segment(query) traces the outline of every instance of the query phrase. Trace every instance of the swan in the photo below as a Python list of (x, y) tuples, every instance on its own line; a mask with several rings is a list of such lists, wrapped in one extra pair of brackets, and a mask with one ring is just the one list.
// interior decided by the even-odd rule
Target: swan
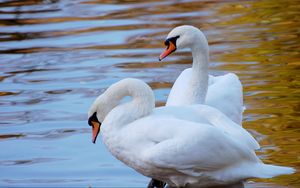
[[(283, 174), (289, 174), (294, 172), (293, 168), (277, 166), (265, 164), (256, 156), (254, 150), (251, 149), (243, 142), (219, 128), (210, 119), (205, 116), (198, 118), (198, 122), (192, 121), (198, 117), (197, 111), (194, 114), (194, 109), (199, 109), (197, 105), (183, 106), (167, 106), (155, 108), (155, 98), (152, 90), (147, 84), (140, 80), (131, 78), (126, 78), (110, 86), (104, 93), (97, 97), (91, 106), (88, 113), (88, 122), (92, 129), (92, 142), (95, 143), (100, 132), (104, 143), (113, 156), (138, 172), (146, 176), (162, 182), (166, 182), (170, 187), (208, 187), (218, 185), (223, 185), (234, 184), (251, 177), (264, 178), (269, 178)], [(126, 102), (122, 99), (129, 96), (130, 100)], [(204, 112), (207, 108), (202, 109)]]
[(217, 108), (235, 122), (241, 125), (242, 119), (242, 114), (244, 110), (243, 103), (243, 96), (242, 85), (237, 75), (232, 72), (222, 76), (213, 76), (208, 74), (209, 52), (209, 48), (207, 40), (204, 34), (196, 27), (187, 25), (183, 25), (174, 28), (168, 35), (165, 41), (166, 49), (159, 57), (160, 61), (178, 49), (178, 50), (186, 48), (191, 50), (193, 59), (192, 68), (185, 69), (176, 80), (171, 90), (166, 103), (166, 106), (197, 104), (205, 104)]

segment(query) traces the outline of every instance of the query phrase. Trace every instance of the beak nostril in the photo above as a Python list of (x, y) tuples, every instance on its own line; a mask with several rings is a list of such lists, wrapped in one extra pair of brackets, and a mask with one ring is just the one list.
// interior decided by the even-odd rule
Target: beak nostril
[(165, 50), (159, 57), (159, 61), (160, 61), (166, 57), (170, 54), (174, 52), (175, 50), (176, 52), (176, 46), (171, 42), (170, 41), (169, 45)]
[(163, 53), (159, 56), (159, 61), (160, 61), (166, 57), (177, 49), (176, 46), (176, 40), (180, 37), (178, 36), (175, 37), (167, 38), (164, 43), (167, 47)]

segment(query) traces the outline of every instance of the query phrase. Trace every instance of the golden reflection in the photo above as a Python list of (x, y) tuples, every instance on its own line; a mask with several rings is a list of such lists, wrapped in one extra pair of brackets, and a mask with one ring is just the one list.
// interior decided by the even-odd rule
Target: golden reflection
[[(281, 165), (292, 166), (300, 170), (299, 155), (300, 151), (299, 144), (300, 133), (299, 130), (300, 120), (299, 116), (300, 96), (299, 88), (300, 82), (300, 68), (299, 64), (300, 56), (300, 41), (298, 28), (300, 27), (299, 16), (300, 7), (296, 1), (255, 1), (251, 2), (239, 2), (224, 5), (218, 9), (218, 15), (224, 17), (217, 22), (217, 26), (225, 28), (231, 28), (238, 31), (225, 37), (229, 41), (236, 41), (237, 47), (225, 53), (214, 57), (217, 61), (234, 62), (256, 62), (249, 64), (245, 63), (238, 66), (228, 64), (217, 68), (238, 71), (244, 85), (245, 102), (248, 107), (244, 116), (252, 116), (257, 118), (244, 122), (244, 126), (250, 129), (254, 129), (260, 133), (266, 135), (267, 139), (260, 141), (263, 148), (271, 148), (262, 151), (261, 155), (267, 155), (264, 161)], [(289, 185), (300, 186), (300, 173), (289, 176), (283, 176), (271, 179), (255, 181), (274, 182), (283, 185)], [(232, 33), (232, 31), (226, 30), (224, 34)], [(228, 17), (234, 13), (234, 18)]]

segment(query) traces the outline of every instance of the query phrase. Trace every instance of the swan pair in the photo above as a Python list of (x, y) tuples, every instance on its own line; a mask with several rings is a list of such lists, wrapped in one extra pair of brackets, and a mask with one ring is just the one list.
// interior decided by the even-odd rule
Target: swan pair
[[(208, 45), (205, 37), (199, 29), (191, 26), (180, 26), (173, 29), (169, 34), (165, 43), (167, 48), (160, 56), (160, 60), (166, 57), (177, 49), (191, 48), (193, 57), (193, 67), (183, 71), (174, 84), (167, 101), (166, 106), (155, 108), (155, 99), (152, 89), (145, 83), (140, 80), (131, 78), (124, 79), (112, 85), (94, 101), (88, 113), (89, 117), (89, 122), (93, 130), (93, 142), (95, 143), (100, 131), (104, 143), (112, 154), (118, 159), (145, 176), (153, 178), (151, 183), (159, 183), (162, 188), (166, 182), (170, 187), (207, 187), (225, 185), (233, 185), (251, 177), (268, 178), (283, 174), (289, 174), (294, 172), (293, 168), (270, 165), (265, 164), (256, 156), (255, 151), (259, 146), (255, 139), (240, 125), (243, 111), (242, 86), (237, 76), (232, 74), (216, 77), (208, 76)], [(122, 102), (123, 97), (131, 97), (130, 101)]]

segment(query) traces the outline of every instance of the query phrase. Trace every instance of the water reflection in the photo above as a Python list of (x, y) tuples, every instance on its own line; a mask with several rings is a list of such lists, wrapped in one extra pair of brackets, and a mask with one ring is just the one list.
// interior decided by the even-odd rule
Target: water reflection
[[(0, 186), (94, 186), (145, 186), (149, 180), (114, 160), (100, 143), (95, 146), (90, 143), (90, 130), (86, 123), (86, 112), (93, 99), (113, 82), (126, 77), (137, 77), (147, 82), (155, 91), (158, 106), (164, 105), (170, 87), (181, 71), (190, 66), (191, 60), (190, 54), (186, 52), (176, 53), (164, 63), (157, 62), (159, 54), (164, 47), (162, 41), (171, 28), (184, 24), (191, 24), (202, 29), (209, 39), (211, 55), (211, 73), (217, 75), (228, 71), (238, 73), (244, 87), (246, 109), (244, 126), (260, 141), (262, 148), (259, 154), (264, 161), (299, 168), (299, 135), (298, 126), (300, 122), (299, 109), (300, 64), (299, 47), (299, 7), (297, 1), (268, 0), (262, 1), (188, 1), (118, 1), (76, 0), (70, 1), (48, 0), (35, 0), (17, 1), (0, 1), (0, 83), (0, 149), (5, 152), (0, 153)], [(246, 187), (300, 187), (299, 174), (266, 180), (256, 180), (247, 184)]]

